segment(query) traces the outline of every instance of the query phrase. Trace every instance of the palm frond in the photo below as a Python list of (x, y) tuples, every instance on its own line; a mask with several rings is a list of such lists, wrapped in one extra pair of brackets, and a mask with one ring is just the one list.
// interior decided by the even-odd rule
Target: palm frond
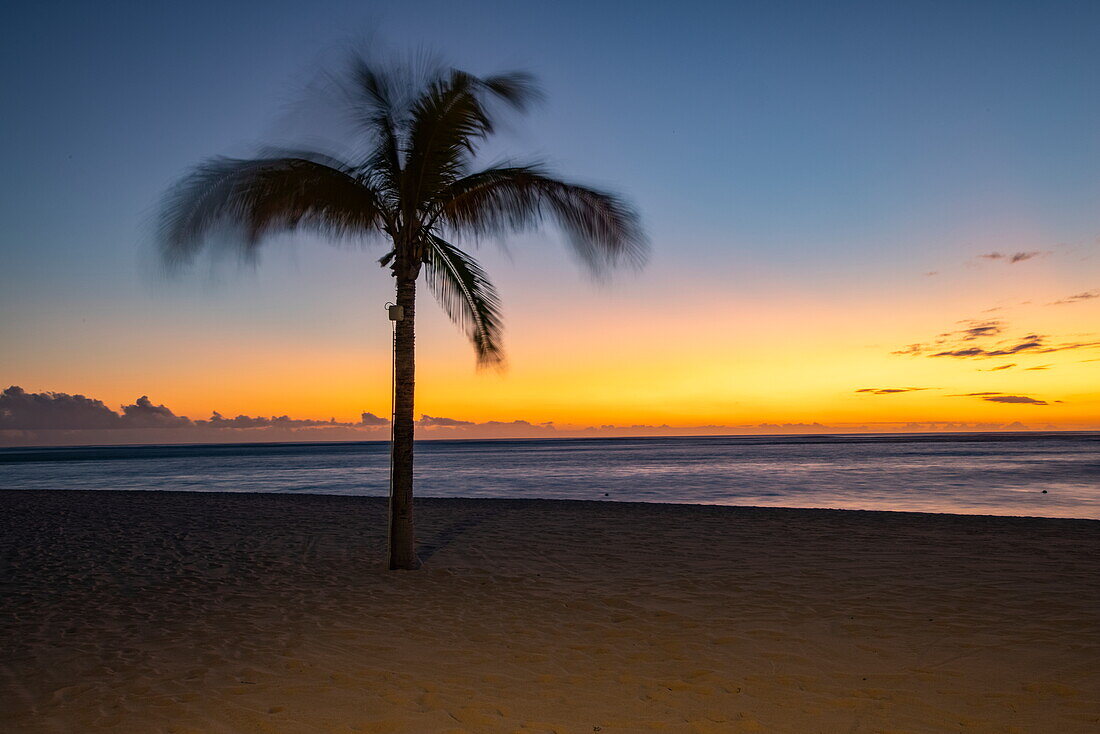
[(424, 260), (428, 284), (437, 300), (450, 318), (465, 331), (476, 351), (479, 366), (499, 366), (503, 360), (501, 303), (496, 290), (479, 264), (456, 247), (435, 236), (429, 236), (424, 249)]
[(351, 62), (351, 76), (353, 80), (355, 93), (352, 98), (353, 112), (368, 133), (370, 150), (363, 167), (382, 181), (383, 189), (395, 195), (400, 186), (401, 173), (404, 163), (402, 156), (404, 132), (408, 125), (406, 105), (402, 100), (406, 95), (410, 80), (402, 80), (398, 72), (382, 68), (372, 64), (362, 57), (356, 55)]
[(642, 265), (649, 248), (637, 214), (625, 201), (610, 193), (553, 178), (538, 165), (495, 166), (459, 179), (441, 195), (435, 216), (452, 231), (477, 235), (497, 235), (532, 228), (548, 217), (554, 219), (561, 228), (573, 250), (593, 272), (599, 274), (618, 264)]
[(352, 175), (342, 163), (318, 154), (308, 157), (268, 157), (253, 159), (214, 158), (199, 166), (163, 197), (158, 230), (163, 260), (170, 265), (186, 263), (203, 247), (208, 235), (221, 226), (234, 227), (240, 236), (236, 238), (245, 254), (251, 254), (264, 236), (274, 231), (310, 228), (334, 237), (362, 236), (385, 228), (387, 216), (374, 191)]
[(540, 94), (530, 76), (520, 72), (498, 75), (482, 79), (458, 70), (453, 70), (431, 81), (412, 105), (406, 161), (406, 204), (418, 209), (467, 172), (469, 163), (481, 142), (494, 132), (498, 113), (494, 101), (522, 112)]
[(543, 100), (544, 96), (542, 89), (537, 83), (534, 76), (526, 72), (515, 71), (491, 76), (481, 79), (481, 86), (493, 96), (521, 113), (527, 111), (532, 104)]

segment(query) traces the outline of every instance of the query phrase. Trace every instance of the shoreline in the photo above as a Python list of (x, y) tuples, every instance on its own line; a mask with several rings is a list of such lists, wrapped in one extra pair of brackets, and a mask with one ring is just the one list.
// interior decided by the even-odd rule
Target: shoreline
[(416, 507), (423, 571), (383, 572), (385, 498), (332, 495), (86, 490), (0, 490), (0, 620), (0, 705), (13, 729), (34, 734), (73, 731), (273, 732), (588, 732), (792, 732), (1087, 732), (1100, 726), (1100, 586), (1093, 559), (1100, 556), (1100, 520), (575, 500), (419, 498)]
[[(827, 513), (847, 513), (877, 515), (905, 515), (935, 517), (949, 517), (1000, 520), (1047, 521), (1082, 523), (1093, 523), (1100, 532), (1100, 518), (1029, 515), (1010, 515), (986, 513), (938, 512), (911, 510), (870, 509), (835, 507), (807, 507), (772, 505), (733, 504), (655, 500), (584, 499), (543, 497), (448, 497), (415, 495), (413, 503), (458, 501), (464, 502), (602, 505), (607, 504), (644, 507), (653, 506), (677, 508), (713, 508), (737, 511), (761, 511)], [(256, 492), (252, 491), (228, 492), (214, 490), (140, 489), (111, 490), (63, 489), (14, 489), (0, 487), (0, 498), (6, 493), (54, 493), (123, 494), (235, 497), (316, 497), (385, 502), (389, 497), (381, 495), (355, 495), (343, 493), (307, 492)]]

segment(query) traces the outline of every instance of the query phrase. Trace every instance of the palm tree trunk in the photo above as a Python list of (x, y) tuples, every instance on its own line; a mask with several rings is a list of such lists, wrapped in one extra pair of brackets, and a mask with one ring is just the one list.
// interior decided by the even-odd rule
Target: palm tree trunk
[(410, 278), (399, 266), (397, 273), (397, 305), (403, 307), (403, 318), (395, 323), (395, 386), (392, 452), (392, 471), (389, 507), (389, 536), (388, 569), (418, 569), (421, 565), (416, 553), (412, 505), (413, 493), (414, 404), (415, 366), (414, 352), (415, 296), (416, 286), (415, 275)]

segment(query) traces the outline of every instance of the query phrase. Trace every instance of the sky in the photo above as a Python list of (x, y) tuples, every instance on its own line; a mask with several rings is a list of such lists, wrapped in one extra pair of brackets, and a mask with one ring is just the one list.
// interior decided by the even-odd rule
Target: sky
[[(476, 250), (505, 301), (507, 369), (478, 372), (470, 345), (432, 303), (418, 309), (418, 406), (423, 435), (581, 435), (586, 431), (663, 433), (1100, 428), (1100, 45), (1100, 5), (1094, 2), (698, 3), (359, 2), (24, 3), (8, 10), (0, 34), (0, 155), (0, 388), (20, 387), (0, 397), (0, 442), (49, 442), (52, 430), (99, 430), (93, 440), (138, 440), (161, 422), (144, 418), (139, 397), (189, 420), (186, 439), (207, 438), (211, 414), (329, 422), (326, 435), (386, 430), (362, 424), (361, 415), (389, 416), (391, 277), (375, 263), (380, 250), (332, 247), (312, 235), (280, 237), (268, 243), (258, 266), (211, 259), (170, 280), (158, 270), (151, 221), (162, 193), (192, 166), (213, 155), (248, 155), (264, 143), (311, 136), (290, 113), (320, 70), (337, 68), (349, 47), (399, 55), (425, 48), (476, 74), (523, 68), (538, 75), (548, 99), (494, 142), (494, 154), (544, 160), (567, 178), (620, 192), (639, 208), (653, 248), (646, 269), (595, 283), (572, 258), (552, 227)], [(83, 425), (78, 395), (100, 402), (122, 423)]]

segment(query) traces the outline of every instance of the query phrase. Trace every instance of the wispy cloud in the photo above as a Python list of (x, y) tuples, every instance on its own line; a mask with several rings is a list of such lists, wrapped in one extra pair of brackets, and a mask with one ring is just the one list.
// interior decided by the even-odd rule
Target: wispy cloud
[(1041, 350), (1046, 349), (1043, 336), (1032, 334), (1024, 337), (1018, 343), (1003, 345), (990, 349), (974, 346), (933, 352), (927, 356), (938, 357), (957, 357), (961, 358), (1006, 356), (1023, 352)]
[(1017, 365), (1014, 363), (1005, 364), (993, 367), (986, 370), (980, 370), (983, 371), (1000, 371), (1009, 369), (1014, 367)]
[(1094, 290), (1080, 293), (1052, 302), (1047, 305), (1063, 305), (1077, 303), (1084, 301), (1100, 298), (1100, 290)]
[(1010, 404), (1025, 404), (1041, 406), (1049, 405), (1050, 403), (1046, 401), (1028, 396), (1008, 394), (1000, 392), (973, 392), (971, 393), (957, 394), (949, 395), (949, 397), (965, 397), (978, 398), (985, 401), (997, 403)]
[(948, 337), (958, 333), (964, 341), (969, 341), (985, 337), (997, 335), (1003, 332), (1005, 324), (1001, 321), (991, 320), (983, 322), (961, 322), (968, 324), (967, 328), (954, 332), (950, 332), (939, 335), (943, 337)]
[(979, 255), (980, 258), (991, 260), (1004, 260), (1009, 264), (1013, 264), (1029, 260), (1040, 256), (1047, 253), (1040, 251), (1019, 251), (1014, 253), (1009, 253), (993, 252)]
[(990, 402), (1016, 404), (1028, 404), (1044, 406), (1050, 404), (1046, 401), (1027, 396), (1013, 395), (998, 395), (996, 396), (989, 396), (982, 399)]
[[(958, 322), (963, 328), (940, 333), (932, 341), (911, 344), (890, 353), (898, 355), (960, 358), (964, 359), (975, 358), (983, 359), (1021, 354), (1043, 354), (1062, 351), (1100, 347), (1100, 341), (1051, 343), (1052, 336), (1034, 333), (1007, 339), (992, 339), (1001, 336), (1007, 331), (1005, 322), (997, 320), (965, 320)], [(1007, 369), (1014, 364), (993, 369)]]
[(901, 387), (897, 388), (863, 388), (855, 390), (856, 393), (865, 393), (879, 395), (883, 395), (928, 390), (934, 388), (922, 387)]

